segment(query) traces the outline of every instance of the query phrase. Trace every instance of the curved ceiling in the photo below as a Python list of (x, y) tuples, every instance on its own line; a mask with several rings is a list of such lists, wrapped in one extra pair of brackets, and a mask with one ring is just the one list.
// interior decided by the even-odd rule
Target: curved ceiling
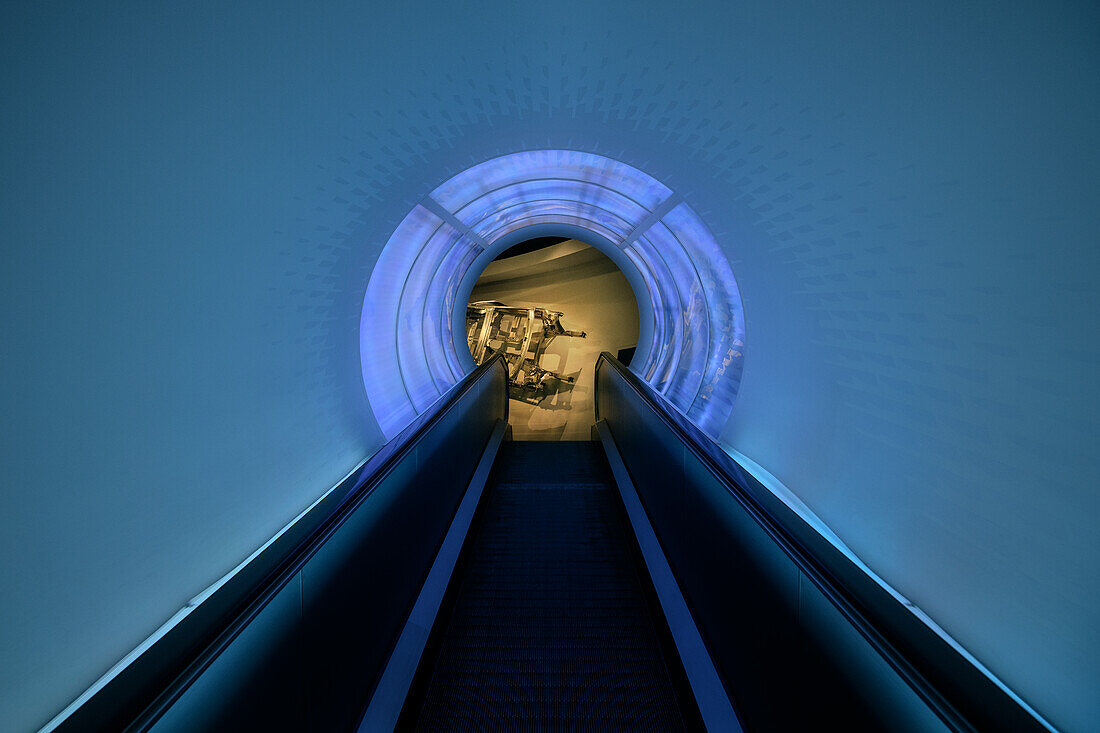
[[(53, 715), (181, 607), (272, 536), (385, 441), (364, 394), (361, 333), (365, 288), (391, 234), (444, 181), (495, 157), (537, 149), (584, 150), (640, 169), (685, 198), (711, 231), (736, 275), (751, 344), (733, 411), (718, 437), (780, 480), (858, 555), (1059, 728), (1087, 730), (1099, 719), (1100, 493), (1096, 491), (1100, 289), (1100, 146), (1099, 4), (726, 1), (660, 2), (302, 3), (134, 4), (112, 8), (12, 1), (0, 4), (4, 135), (0, 136), (4, 303), (4, 477), (4, 587), (0, 719), (28, 731)], [(586, 237), (564, 225), (533, 225), (493, 241), (543, 234)], [(618, 247), (604, 243), (626, 275), (635, 268)], [(650, 300), (638, 274), (633, 284), (642, 310)]]

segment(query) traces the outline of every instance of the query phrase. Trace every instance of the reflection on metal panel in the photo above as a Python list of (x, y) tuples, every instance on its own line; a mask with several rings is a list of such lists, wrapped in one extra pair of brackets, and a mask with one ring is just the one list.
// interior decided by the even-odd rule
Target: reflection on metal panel
[(705, 346), (700, 342), (695, 352), (701, 354), (698, 363), (704, 370), (699, 390), (690, 404), (677, 406), (708, 434), (717, 435), (727, 418), (741, 383), (745, 346), (745, 323), (740, 295), (732, 269), (720, 246), (703, 223), (687, 204), (679, 204), (661, 220), (684, 247), (685, 252), (697, 269), (696, 274), (701, 290), (708, 297), (705, 304), (709, 335)]
[(447, 369), (445, 373), (431, 367), (439, 359), (430, 359), (428, 354), (441, 351), (426, 346), (441, 342), (443, 324), (435, 316), (435, 307), (429, 307), (428, 296), (433, 290), (430, 286), (438, 271), (440, 262), (444, 261), (462, 235), (449, 225), (443, 224), (428, 239), (414, 258), (404, 284), (399, 312), (398, 328), (396, 332), (399, 363), (404, 382), (417, 413), (422, 412), (444, 393), (455, 381)]
[(674, 341), (676, 356), (673, 362), (674, 371), (666, 376), (663, 384), (658, 387), (671, 402), (683, 410), (692, 403), (699, 389), (705, 367), (707, 343), (710, 329), (708, 297), (704, 290), (697, 267), (681, 243), (661, 221), (649, 229), (644, 237), (639, 237), (638, 247), (649, 245), (654, 253), (654, 257), (664, 264), (671, 283), (667, 289), (677, 296), (677, 300), (668, 306), (671, 312), (669, 320), (677, 325), (669, 337)]
[(416, 242), (415, 246), (388, 246), (383, 249), (368, 285), (360, 327), (360, 352), (368, 398), (383, 434), (390, 439), (419, 413), (409, 391), (420, 392), (423, 386), (406, 384), (406, 376), (402, 370), (397, 345), (398, 317), (406, 291), (406, 283), (416, 258), (424, 244), (444, 222), (423, 207), (417, 206), (405, 217), (392, 236), (390, 242)]
[[(465, 373), (465, 364), (456, 352), (452, 330), (452, 319), (457, 293), (462, 276), (470, 267), (481, 248), (455, 246), (440, 265), (439, 270), (441, 277), (434, 278), (429, 295), (429, 303), (437, 303), (441, 305), (434, 315), (439, 318), (440, 325), (439, 330), (442, 347), (442, 358), (437, 354), (431, 356), (435, 371), (442, 374), (442, 368), (438, 361), (445, 361), (455, 383)], [(424, 346), (430, 352), (434, 351), (428, 346), (433, 342), (426, 337)]]

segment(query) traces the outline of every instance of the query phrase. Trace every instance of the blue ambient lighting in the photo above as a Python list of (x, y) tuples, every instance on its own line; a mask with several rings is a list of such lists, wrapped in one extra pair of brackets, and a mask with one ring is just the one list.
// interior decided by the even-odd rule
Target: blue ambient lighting
[(516, 232), (531, 227), (557, 226), (591, 232), (593, 246), (617, 248), (617, 261), (635, 266), (635, 281), (643, 282), (653, 319), (650, 344), (639, 344), (638, 357), (631, 368), (665, 395), (672, 404), (708, 434), (716, 437), (728, 417), (740, 384), (744, 354), (744, 321), (741, 299), (729, 263), (712, 234), (691, 208), (663, 184), (631, 166), (594, 154), (563, 150), (538, 150), (507, 155), (478, 164), (443, 183), (410, 212), (390, 237), (368, 282), (361, 323), (361, 355), (364, 381), (371, 406), (388, 440), (433, 403), (473, 365), (471, 359), (456, 348), (455, 309), (466, 307), (458, 296), (464, 277), (481, 255), (503, 248)]

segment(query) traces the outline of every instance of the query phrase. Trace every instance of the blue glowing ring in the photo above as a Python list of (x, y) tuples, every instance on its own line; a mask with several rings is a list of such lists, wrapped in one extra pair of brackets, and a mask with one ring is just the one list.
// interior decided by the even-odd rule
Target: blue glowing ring
[(716, 437), (730, 415), (743, 372), (745, 324), (741, 297), (727, 258), (707, 227), (687, 204), (657, 180), (628, 165), (598, 155), (566, 150), (535, 150), (490, 159), (449, 179), (413, 208), (390, 237), (373, 270), (367, 287), (360, 329), (361, 360), (366, 391), (379, 426), (388, 440), (433, 403), (474, 364), (465, 346), (465, 305), (477, 276), (498, 253), (526, 238), (555, 234), (577, 238), (602, 250), (623, 270), (639, 302), (639, 345), (631, 367), (705, 432)]

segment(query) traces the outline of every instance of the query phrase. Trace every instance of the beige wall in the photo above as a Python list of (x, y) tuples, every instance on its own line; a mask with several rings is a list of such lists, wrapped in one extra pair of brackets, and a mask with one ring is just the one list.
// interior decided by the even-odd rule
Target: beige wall
[(594, 419), (594, 408), (592, 400), (595, 361), (601, 351), (615, 352), (636, 345), (638, 330), (637, 302), (626, 279), (610, 259), (594, 248), (573, 239), (544, 249), (491, 263), (479, 279), (470, 300), (497, 300), (509, 305), (546, 307), (563, 312), (561, 323), (565, 329), (586, 331), (585, 339), (558, 336), (548, 347), (542, 362), (543, 367), (576, 379), (574, 386), (564, 385), (559, 393), (548, 395), (537, 407), (514, 399), (509, 406), (514, 440), (588, 440)]

